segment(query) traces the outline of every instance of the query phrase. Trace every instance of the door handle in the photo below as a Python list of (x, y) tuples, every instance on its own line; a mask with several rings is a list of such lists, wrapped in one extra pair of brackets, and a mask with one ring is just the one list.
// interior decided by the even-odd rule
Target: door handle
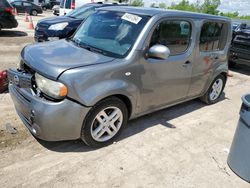
[(190, 64), (192, 63), (189, 61), (187, 61), (181, 66), (186, 67)]

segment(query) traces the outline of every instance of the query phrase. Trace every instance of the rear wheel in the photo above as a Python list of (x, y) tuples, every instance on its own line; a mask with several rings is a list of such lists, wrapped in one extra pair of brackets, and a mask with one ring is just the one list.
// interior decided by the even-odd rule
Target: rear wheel
[(36, 16), (37, 16), (38, 12), (36, 10), (32, 10), (31, 13), (31, 15)]
[(204, 102), (208, 104), (213, 104), (219, 101), (219, 99), (222, 93), (225, 86), (226, 80), (226, 78), (222, 75), (220, 75), (216, 77), (210, 86), (208, 90), (200, 99)]
[(121, 132), (123, 128), (127, 123), (128, 117), (128, 111), (126, 106), (123, 101), (115, 97), (111, 97), (104, 100), (96, 104), (90, 111), (86, 117), (84, 122), (83, 124), (81, 136), (82, 140), (88, 145), (94, 147), (101, 147), (109, 144), (113, 142), (118, 136)]

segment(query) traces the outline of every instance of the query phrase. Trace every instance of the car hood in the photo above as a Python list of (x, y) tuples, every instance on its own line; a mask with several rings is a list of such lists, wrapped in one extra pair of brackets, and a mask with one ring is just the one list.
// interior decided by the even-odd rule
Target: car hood
[(70, 22), (68, 23), (76, 22), (80, 22), (83, 20), (73, 18), (66, 16), (56, 16), (58, 17), (54, 17), (43, 19), (37, 23), (39, 24), (37, 25), (41, 24), (46, 25), (50, 25), (66, 22)]
[(21, 56), (24, 62), (30, 67), (41, 74), (55, 80), (65, 71), (70, 69), (87, 66), (104, 63), (110, 62), (114, 60), (115, 58), (105, 56), (101, 54), (92, 52), (80, 47), (76, 46), (73, 42), (63, 39), (64, 40), (60, 40), (51, 42), (39, 43), (31, 45), (26, 46), (21, 52)]

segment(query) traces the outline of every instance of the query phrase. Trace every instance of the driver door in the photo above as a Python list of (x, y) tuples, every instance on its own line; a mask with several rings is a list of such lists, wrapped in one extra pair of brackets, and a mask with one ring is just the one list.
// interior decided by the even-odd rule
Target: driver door
[(158, 59), (150, 57), (142, 58), (142, 62), (145, 72), (142, 76), (142, 84), (143, 86), (141, 95), (142, 105), (142, 111), (149, 111), (153, 109), (172, 104), (185, 99), (187, 96), (190, 84), (192, 72), (192, 67), (194, 59), (194, 50), (193, 52), (194, 45), (191, 40), (193, 33), (192, 28), (193, 22), (183, 19), (179, 19), (177, 20), (165, 20), (160, 22), (156, 27), (152, 35), (151, 39), (149, 43), (149, 48), (156, 44), (160, 44), (165, 46), (169, 48), (170, 52), (170, 56), (166, 59)]

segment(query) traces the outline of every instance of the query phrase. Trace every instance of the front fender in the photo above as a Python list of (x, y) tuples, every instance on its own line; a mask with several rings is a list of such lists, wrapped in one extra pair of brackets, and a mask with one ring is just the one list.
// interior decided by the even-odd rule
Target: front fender
[(123, 95), (127, 97), (131, 102), (131, 104), (135, 104), (136, 98), (136, 93), (138, 93), (138, 90), (136, 86), (130, 83), (128, 83), (122, 80), (106, 80), (102, 81), (97, 83), (98, 84), (93, 85), (88, 88), (85, 89), (84, 92), (78, 94), (82, 103), (88, 106), (92, 106), (94, 105), (101, 100), (107, 97), (114, 95)]
[[(68, 97), (80, 103), (85, 106), (89, 107), (93, 106), (98, 102), (103, 99), (107, 97), (117, 95), (121, 95), (129, 99), (132, 105), (131, 113), (132, 117), (136, 113), (138, 109), (137, 104), (139, 104), (138, 100), (140, 99), (139, 94), (139, 88), (127, 78), (120, 73), (121, 72), (112, 73), (112, 71), (108, 71), (111, 73), (101, 74), (97, 74), (97, 70), (101, 65), (98, 66), (91, 66), (88, 68), (86, 67), (82, 69), (75, 69), (69, 70), (62, 74), (59, 79), (60, 81), (68, 86)], [(108, 66), (104, 66), (105, 68), (110, 67)]]

